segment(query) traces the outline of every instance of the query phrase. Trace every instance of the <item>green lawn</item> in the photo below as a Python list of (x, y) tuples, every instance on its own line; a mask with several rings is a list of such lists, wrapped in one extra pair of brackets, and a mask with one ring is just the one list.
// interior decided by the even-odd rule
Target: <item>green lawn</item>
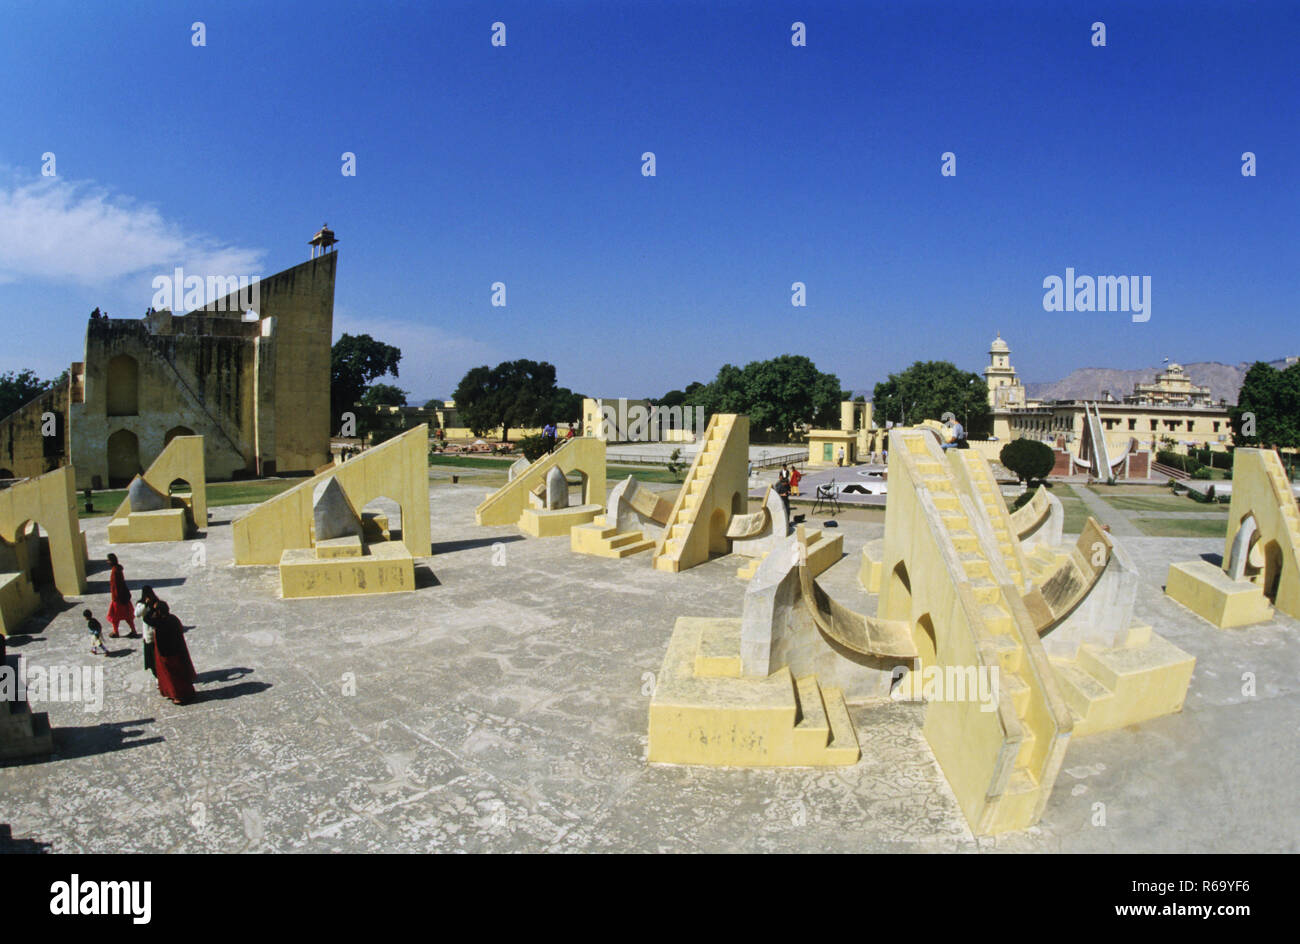
[[(289, 479), (274, 479), (211, 483), (207, 484), (207, 499), (209, 507), (260, 503), (303, 482), (303, 478)], [(126, 496), (126, 489), (93, 492), (93, 512), (86, 512), (84, 506), (84, 497), (79, 493), (76, 501), (79, 518), (87, 518), (111, 515)]]
[[(430, 460), (430, 468), (463, 468), (484, 469), (501, 472), (502, 478), (498, 482), (495, 476), (476, 476), (466, 479), (466, 484), (497, 485), (504, 484), (506, 469), (513, 460), (494, 459), (476, 456), (452, 456), (434, 455)], [(616, 465), (607, 465), (607, 487), (611, 487), (631, 474), (639, 481), (649, 483), (680, 484), (686, 476), (687, 466), (675, 475), (663, 467)]]
[(1145, 535), (1160, 537), (1210, 537), (1223, 538), (1226, 532), (1225, 521), (1215, 518), (1201, 519), (1137, 518), (1131, 520)]
[(1149, 491), (1147, 495), (1140, 496), (1131, 494), (1119, 495), (1108, 494), (1106, 487), (1091, 487), (1093, 492), (1117, 510), (1144, 512), (1210, 512), (1219, 511), (1226, 515), (1227, 506), (1200, 502), (1186, 496), (1175, 496), (1163, 491)]
[(1082, 500), (1072, 496), (1064, 496), (1057, 494), (1058, 498), (1061, 502), (1064, 514), (1063, 533), (1078, 534), (1082, 532), (1089, 516), (1089, 510)]
[(432, 454), (429, 460), (430, 466), (446, 466), (466, 468), (505, 469), (516, 460), (519, 456), (511, 456), (499, 458), (494, 458), (482, 455), (452, 455)]

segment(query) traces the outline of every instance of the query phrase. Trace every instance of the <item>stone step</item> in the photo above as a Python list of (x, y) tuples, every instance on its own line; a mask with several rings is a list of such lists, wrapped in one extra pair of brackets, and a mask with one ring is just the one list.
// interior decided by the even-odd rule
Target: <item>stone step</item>
[(1002, 689), (1011, 697), (1017, 716), (1023, 719), (1028, 711), (1030, 700), (1031, 688), (1018, 673), (1000, 673), (1000, 682)]
[(1077, 721), (1087, 716), (1090, 705), (1096, 701), (1107, 697), (1113, 693), (1102, 683), (1072, 661), (1061, 659), (1052, 659), (1052, 665), (1064, 699)]
[(610, 548), (615, 549), (632, 544), (641, 542), (645, 540), (642, 532), (638, 530), (610, 536), (601, 535), (607, 539), (607, 543)]
[(1036, 778), (1032, 772), (1023, 768), (1019, 768), (1014, 770), (1008, 783), (1006, 791), (1007, 795), (1021, 795), (1035, 792), (1039, 788)]
[(1015, 625), (1013, 617), (1007, 609), (999, 603), (991, 603), (981, 606), (981, 615), (988, 630), (997, 637), (1011, 638), (1013, 643), (1018, 649), (1021, 645), (1014, 639), (1014, 631)]
[(969, 578), (986, 577), (991, 577), (991, 567), (988, 561), (984, 556), (977, 553), (962, 554), (960, 558), (964, 571)]
[(993, 643), (996, 649), (1000, 674), (1019, 672), (1023, 665), (1024, 653), (1023, 648), (1013, 636), (1000, 634), (993, 636)]
[(1032, 756), (1037, 739), (1035, 734), (1028, 724), (1021, 724), (1022, 738), (1013, 767), (1020, 769), (1029, 770), (1032, 760)]
[(834, 760), (849, 763), (856, 761), (860, 756), (860, 750), (855, 731), (842, 692), (839, 688), (831, 687), (822, 689), (823, 702), (831, 730), (830, 741), (826, 749)]
[(993, 604), (1001, 601), (1001, 590), (993, 581), (986, 577), (980, 577), (969, 580), (969, 585), (977, 602), (984, 604)]
[(796, 750), (802, 753), (823, 749), (830, 743), (830, 729), (820, 688), (814, 676), (808, 675), (795, 680), (800, 716), (794, 730)]

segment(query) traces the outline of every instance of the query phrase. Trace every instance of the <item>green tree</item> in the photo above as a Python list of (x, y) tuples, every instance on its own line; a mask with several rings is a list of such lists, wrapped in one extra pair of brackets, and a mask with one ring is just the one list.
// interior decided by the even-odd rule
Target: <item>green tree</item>
[(1248, 370), (1238, 397), (1238, 404), (1229, 411), (1235, 445), (1286, 448), (1300, 447), (1300, 364), (1294, 364), (1281, 371), (1264, 362), (1256, 362)]
[[(60, 381), (44, 381), (39, 379), (34, 372), (29, 369), (18, 371), (10, 371), (0, 374), (0, 418), (8, 416), (42, 394), (54, 388)], [(66, 383), (67, 375), (66, 369), (59, 379)]]
[(502, 363), (493, 368), (482, 366), (472, 368), (462, 379), (453, 396), (460, 416), (476, 435), (484, 435), (493, 428), (501, 426), (503, 440), (508, 440), (510, 428), (538, 426), (553, 419), (557, 393), (555, 367), (548, 363), (521, 359)]
[(553, 398), (549, 417), (541, 422), (551, 421), (569, 423), (581, 423), (584, 396), (564, 387), (557, 387)]
[(888, 380), (874, 385), (873, 410), (877, 422), (882, 425), (888, 421), (913, 425), (928, 419), (942, 420), (944, 413), (951, 412), (964, 427), (969, 438), (985, 438), (992, 433), (992, 417), (987, 398), (987, 388), (979, 374), (962, 371), (950, 362), (942, 361), (917, 362), (900, 373), (889, 375)]
[(333, 345), (331, 361), (331, 406), (333, 421), (336, 426), (341, 422), (342, 413), (352, 411), (361, 400), (372, 381), (386, 375), (398, 376), (399, 363), (402, 355), (398, 348), (379, 341), (366, 334), (356, 336), (345, 334)]
[(1018, 438), (1004, 445), (1000, 451), (999, 460), (1003, 466), (1016, 475), (1021, 482), (1029, 482), (1045, 479), (1051, 472), (1055, 462), (1055, 456), (1051, 447), (1040, 441), (1024, 438)]
[(802, 425), (827, 426), (838, 423), (840, 402), (847, 397), (836, 375), (819, 371), (810, 359), (801, 355), (783, 355), (769, 360), (751, 362), (742, 368), (724, 363), (712, 383), (682, 392), (685, 401), (703, 408), (706, 414), (723, 413), (748, 414), (751, 428), (789, 439)]
[(407, 406), (407, 392), (395, 386), (383, 383), (369, 385), (360, 399), (361, 406), (374, 408), (379, 407)]

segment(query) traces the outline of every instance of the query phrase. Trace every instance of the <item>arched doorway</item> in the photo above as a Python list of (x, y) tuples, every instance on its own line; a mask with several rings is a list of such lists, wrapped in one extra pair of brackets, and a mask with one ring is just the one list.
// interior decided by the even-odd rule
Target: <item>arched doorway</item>
[(1276, 605), (1283, 562), (1283, 555), (1279, 543), (1275, 540), (1271, 540), (1263, 548), (1263, 593), (1270, 603)]
[(191, 436), (195, 435), (193, 430), (185, 426), (176, 426), (166, 432), (164, 440), (164, 447), (172, 441), (176, 436)]
[(21, 524), (15, 532), (15, 542), (11, 547), (19, 572), (24, 573), (32, 587), (38, 592), (54, 588), (54, 572), (48, 537), (38, 523), (29, 519)]
[(366, 503), (360, 511), (365, 539), (369, 543), (384, 541), (400, 541), (402, 537), (402, 510), (400, 504), (386, 496), (379, 496)]
[(709, 519), (709, 553), (714, 554), (726, 554), (730, 548), (726, 536), (726, 531), (728, 520), (727, 512), (721, 508), (715, 508)]
[(114, 357), (109, 362), (107, 368), (106, 406), (108, 416), (127, 416), (138, 415), (138, 404), (139, 370), (136, 358), (123, 354)]
[(139, 457), (139, 444), (136, 435), (130, 431), (122, 429), (112, 434), (107, 441), (107, 460), (109, 488), (124, 488), (141, 469)]
[(900, 560), (890, 574), (887, 599), (887, 612), (883, 613), (883, 618), (911, 621), (912, 592), (910, 586), (910, 579), (904, 562)]

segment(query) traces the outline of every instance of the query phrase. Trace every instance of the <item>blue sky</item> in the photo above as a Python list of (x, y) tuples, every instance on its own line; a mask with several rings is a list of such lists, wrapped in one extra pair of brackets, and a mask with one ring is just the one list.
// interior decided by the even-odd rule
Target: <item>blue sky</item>
[[(1078, 366), (1143, 367), (1173, 360), (1247, 361), (1300, 353), (1296, 298), (1300, 295), (1300, 5), (1291, 0), (1226, 2), (586, 3), (43, 3), (0, 6), (0, 370), (30, 367), (50, 377), (81, 355), (89, 309), (139, 317), (151, 301), (151, 279), (181, 265), (194, 274), (270, 274), (308, 258), (307, 238), (326, 220), (341, 239), (334, 332), (367, 332), (404, 349), (400, 383), (416, 401), (449, 393), (468, 367), (523, 356), (555, 363), (561, 384), (595, 396), (653, 396), (714, 375), (720, 365), (798, 352), (860, 389), (921, 358), (982, 370), (993, 333), (1000, 329), (1025, 380), (1056, 380)], [(1044, 312), (1044, 277), (1077, 273), (1152, 277), (1151, 321), (1135, 324), (1127, 313)], [(1241, 176), (1241, 152), (1257, 154), (1258, 177)], [(807, 308), (790, 306), (792, 282), (807, 284)], [(806, 23), (807, 47), (790, 45), (792, 22)], [(490, 306), (490, 286), (506, 283), (507, 307)], [(957, 176), (940, 175), (942, 152), (956, 153)], [(506, 47), (491, 46), (492, 22), (506, 23)], [(356, 153), (357, 176), (341, 175), (342, 152)], [(641, 175), (642, 152), (656, 153), (657, 176)], [(41, 177), (43, 153), (56, 155), (57, 178)], [(1092, 22), (1105, 22), (1107, 46), (1091, 45)], [(207, 47), (191, 45), (193, 22), (205, 23)]]

